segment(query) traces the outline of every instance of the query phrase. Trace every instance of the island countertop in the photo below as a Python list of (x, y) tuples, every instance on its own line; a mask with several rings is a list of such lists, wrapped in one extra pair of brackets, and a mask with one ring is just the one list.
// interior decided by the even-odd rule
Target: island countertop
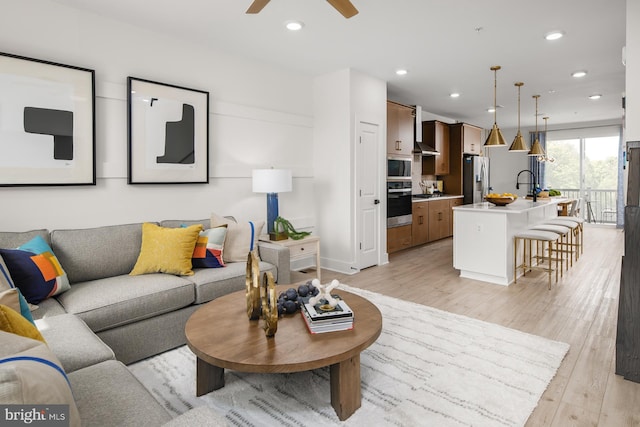
[(459, 276), (507, 286), (514, 281), (514, 235), (532, 226), (549, 220), (557, 216), (557, 204), (567, 200), (567, 198), (543, 198), (536, 201), (519, 199), (506, 206), (497, 206), (487, 202), (453, 207), (454, 218), (453, 247), (453, 267), (461, 271)]
[(473, 204), (462, 205), (453, 207), (454, 210), (469, 211), (478, 211), (490, 213), (495, 213), (518, 214), (537, 209), (543, 208), (553, 204), (556, 205), (559, 203), (567, 201), (568, 199), (560, 197), (553, 197), (538, 199), (535, 203), (531, 200), (519, 199), (508, 205), (504, 206), (497, 206), (489, 202), (485, 202)]

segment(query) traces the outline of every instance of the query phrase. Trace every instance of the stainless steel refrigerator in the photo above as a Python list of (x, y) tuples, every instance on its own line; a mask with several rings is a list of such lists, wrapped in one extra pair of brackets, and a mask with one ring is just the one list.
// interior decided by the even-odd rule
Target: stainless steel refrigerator
[(463, 204), (479, 203), (484, 201), (484, 196), (490, 192), (489, 175), (489, 158), (475, 155), (464, 155), (463, 160)]

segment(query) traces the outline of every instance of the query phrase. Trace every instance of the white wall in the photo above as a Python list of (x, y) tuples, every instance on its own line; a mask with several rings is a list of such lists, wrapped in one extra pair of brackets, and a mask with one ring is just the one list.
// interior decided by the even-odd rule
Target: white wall
[[(345, 69), (317, 77), (314, 83), (314, 178), (314, 195), (316, 199), (316, 215), (321, 242), (323, 267), (346, 273), (352, 273), (357, 271), (355, 207), (355, 155), (356, 121), (360, 120), (379, 125), (382, 138), (380, 142), (379, 169), (381, 173), (380, 187), (384, 185), (385, 170), (386, 128), (386, 83), (350, 69)], [(383, 214), (380, 222), (381, 244), (380, 264), (386, 262), (386, 215), (386, 203), (382, 203), (381, 208)]]
[[(43, 0), (3, 0), (0, 18), (0, 51), (96, 70), (97, 186), (0, 188), (0, 230), (24, 230), (34, 228), (73, 228), (171, 218), (184, 219), (207, 218), (212, 211), (245, 219), (266, 219), (265, 195), (251, 193), (251, 169), (271, 166), (294, 169), (293, 192), (280, 195), (280, 213), (300, 228), (314, 225), (312, 83), (312, 77), (237, 57), (214, 47), (193, 44)], [(210, 92), (210, 183), (177, 185), (126, 185), (127, 140), (126, 76), (132, 76)]]

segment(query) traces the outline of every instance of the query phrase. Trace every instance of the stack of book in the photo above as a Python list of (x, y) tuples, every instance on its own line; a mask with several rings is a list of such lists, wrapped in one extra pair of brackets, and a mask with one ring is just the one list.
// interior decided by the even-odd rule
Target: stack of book
[(353, 312), (346, 302), (336, 295), (331, 295), (339, 301), (335, 308), (331, 309), (326, 305), (325, 299), (314, 305), (309, 304), (309, 298), (304, 298), (301, 311), (302, 316), (309, 330), (313, 334), (337, 331), (349, 330), (353, 328), (353, 322), (354, 316)]

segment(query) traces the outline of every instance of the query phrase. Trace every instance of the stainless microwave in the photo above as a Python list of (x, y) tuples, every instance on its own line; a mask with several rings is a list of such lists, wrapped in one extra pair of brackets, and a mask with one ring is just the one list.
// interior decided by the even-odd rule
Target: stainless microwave
[(411, 158), (395, 157), (388, 157), (387, 162), (387, 180), (411, 180), (411, 174), (412, 160)]

